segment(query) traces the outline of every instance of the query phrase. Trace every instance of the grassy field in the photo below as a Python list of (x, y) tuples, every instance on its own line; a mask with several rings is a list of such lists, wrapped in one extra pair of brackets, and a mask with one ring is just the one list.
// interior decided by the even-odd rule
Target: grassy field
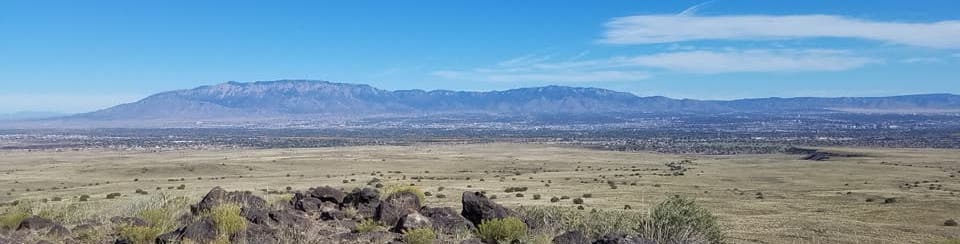
[[(575, 207), (571, 200), (589, 193), (583, 205), (586, 209), (622, 209), (627, 205), (639, 213), (670, 195), (678, 194), (692, 197), (719, 216), (732, 243), (932, 243), (949, 238), (960, 238), (960, 228), (942, 226), (946, 219), (960, 219), (960, 151), (925, 149), (866, 149), (832, 148), (826, 150), (857, 153), (865, 156), (815, 161), (800, 160), (800, 155), (756, 155), (712, 156), (603, 151), (557, 146), (525, 144), (473, 144), (467, 145), (370, 146), (305, 149), (146, 152), (88, 151), (41, 152), (1, 151), (0, 200), (10, 202), (15, 200), (35, 202), (63, 198), (46, 204), (52, 207), (73, 205), (77, 217), (122, 215), (134, 203), (149, 201), (158, 195), (183, 196), (196, 200), (215, 185), (231, 190), (249, 190), (273, 199), (283, 199), (287, 188), (298, 189), (326, 185), (348, 189), (367, 185), (375, 177), (384, 185), (416, 185), (431, 193), (427, 204), (459, 208), (460, 192), (484, 190), (497, 197), (495, 201), (511, 207), (543, 205)], [(687, 160), (684, 175), (677, 175), (665, 164)], [(504, 191), (509, 187), (526, 187), (522, 197)], [(106, 195), (116, 192), (123, 196), (106, 200)], [(571, 197), (555, 203), (549, 199), (562, 196)], [(80, 195), (89, 195), (89, 201), (79, 202)], [(896, 199), (894, 203), (883, 203), (888, 198)], [(138, 188), (148, 194), (134, 193)]]

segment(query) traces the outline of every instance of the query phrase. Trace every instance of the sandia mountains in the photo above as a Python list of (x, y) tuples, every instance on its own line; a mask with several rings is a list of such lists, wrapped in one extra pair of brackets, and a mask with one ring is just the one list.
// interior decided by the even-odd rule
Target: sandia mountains
[(133, 103), (123, 104), (97, 111), (44, 121), (39, 123), (69, 123), (79, 121), (87, 123), (101, 123), (146, 121), (182, 122), (205, 121), (248, 121), (268, 119), (291, 119), (346, 120), (362, 118), (399, 116), (406, 117), (477, 114), (514, 116), (551, 114), (556, 115), (612, 114), (624, 115), (637, 114), (692, 114), (831, 112), (944, 112), (955, 113), (960, 111), (960, 96), (949, 94), (929, 94), (885, 97), (801, 98), (767, 98), (721, 101), (678, 99), (657, 96), (641, 97), (628, 93), (596, 88), (552, 86), (481, 92), (437, 90), (432, 91), (414, 90), (384, 90), (367, 85), (305, 80), (280, 80), (245, 83), (232, 82), (155, 94)]

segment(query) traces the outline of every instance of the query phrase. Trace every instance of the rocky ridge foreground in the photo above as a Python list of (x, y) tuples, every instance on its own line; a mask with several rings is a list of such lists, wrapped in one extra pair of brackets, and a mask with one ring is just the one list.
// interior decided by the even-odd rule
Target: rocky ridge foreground
[[(408, 230), (427, 228), (433, 229), (439, 237), (434, 243), (494, 243), (471, 236), (483, 221), (512, 217), (520, 217), (516, 212), (492, 201), (480, 192), (463, 192), (461, 212), (449, 207), (425, 207), (416, 193), (400, 191), (383, 198), (378, 190), (372, 188), (356, 189), (350, 193), (326, 186), (296, 192), (292, 199), (272, 205), (250, 192), (226, 191), (219, 187), (212, 188), (198, 203), (190, 206), (190, 211), (180, 218), (179, 223), (185, 223), (174, 230), (160, 235), (152, 242), (159, 243), (388, 243), (403, 243), (402, 235)], [(28, 216), (12, 231), (0, 236), (0, 243), (27, 243), (30, 235), (49, 237), (55, 237), (65, 243), (86, 243), (75, 239), (71, 232), (81, 232), (95, 227), (88, 225), (79, 225), (70, 230), (55, 222), (38, 216)], [(610, 234), (595, 240), (578, 231), (569, 231), (553, 238), (553, 243), (656, 243), (650, 240), (634, 236)], [(239, 213), (246, 228), (227, 236), (222, 235), (222, 228), (209, 213), (226, 204), (240, 207)], [(154, 223), (135, 217), (113, 217), (110, 222), (127, 226), (149, 226)], [(377, 220), (385, 227), (379, 230), (359, 231), (364, 220)], [(116, 244), (138, 242), (118, 233), (110, 234)], [(537, 229), (537, 221), (523, 220), (533, 230)], [(51, 243), (48, 241), (40, 241), (36, 243)]]

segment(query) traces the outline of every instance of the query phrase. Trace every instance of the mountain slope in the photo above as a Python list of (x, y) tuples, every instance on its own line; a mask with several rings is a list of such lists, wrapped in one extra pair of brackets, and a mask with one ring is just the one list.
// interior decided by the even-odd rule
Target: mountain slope
[(725, 101), (680, 100), (663, 97), (639, 97), (632, 94), (604, 89), (552, 86), (483, 92), (437, 90), (433, 91), (413, 90), (388, 91), (366, 85), (303, 80), (282, 80), (246, 83), (231, 82), (157, 94), (138, 101), (72, 117), (97, 120), (165, 120), (176, 121), (221, 119), (294, 118), (358, 117), (392, 115), (414, 116), (436, 114), (454, 114), (475, 113), (516, 115), (521, 114), (675, 113), (718, 113), (737, 112), (770, 113), (794, 111), (888, 111), (960, 111), (960, 95), (940, 94), (861, 98), (852, 97), (838, 98), (768, 98)]

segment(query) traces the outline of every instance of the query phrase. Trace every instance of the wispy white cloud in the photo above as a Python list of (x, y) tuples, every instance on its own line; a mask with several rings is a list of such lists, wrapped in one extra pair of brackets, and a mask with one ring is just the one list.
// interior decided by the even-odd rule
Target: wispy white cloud
[(914, 46), (937, 48), (956, 49), (960, 48), (960, 21), (953, 20), (947, 21), (919, 23), (876, 21), (829, 15), (798, 15), (780, 16), (758, 15), (710, 16), (682, 15), (641, 15), (615, 18), (606, 23), (604, 35), (600, 42), (614, 44), (642, 44), (667, 43), (702, 40), (763, 40), (817, 38), (847, 38), (871, 40)]
[(516, 59), (500, 62), (492, 67), (463, 70), (447, 70), (431, 72), (432, 75), (440, 78), (500, 82), (534, 81), (563, 82), (635, 81), (650, 78), (653, 71), (664, 70), (686, 73), (714, 74), (722, 73), (765, 72), (779, 72), (838, 71), (858, 68), (869, 64), (883, 62), (878, 59), (857, 56), (842, 50), (810, 49), (803, 50), (787, 49), (757, 49), (755, 50), (725, 50), (719, 51), (705, 50), (676, 51), (641, 55), (567, 61), (555, 61), (545, 57), (525, 56), (522, 63)]
[(937, 63), (943, 61), (942, 59), (933, 57), (916, 57), (912, 58), (907, 58), (900, 61), (903, 63), (914, 64), (933, 63)]
[(430, 73), (438, 77), (450, 79), (475, 80), (493, 82), (527, 82), (531, 81), (540, 82), (593, 82), (616, 81), (631, 81), (647, 79), (650, 75), (645, 72), (639, 71), (615, 71), (611, 70), (603, 71), (562, 71), (516, 72), (487, 69), (482, 70), (462, 71), (437, 71)]
[(679, 13), (678, 16), (690, 16), (694, 15), (700, 10), (706, 6), (716, 1), (708, 1), (690, 7)]
[(722, 51), (692, 51), (663, 53), (626, 58), (623, 62), (630, 65), (658, 68), (677, 71), (696, 73), (724, 73), (747, 72), (795, 72), (818, 71), (838, 71), (858, 68), (871, 63), (882, 62), (876, 59), (856, 56), (844, 51), (832, 50), (764, 50)]

